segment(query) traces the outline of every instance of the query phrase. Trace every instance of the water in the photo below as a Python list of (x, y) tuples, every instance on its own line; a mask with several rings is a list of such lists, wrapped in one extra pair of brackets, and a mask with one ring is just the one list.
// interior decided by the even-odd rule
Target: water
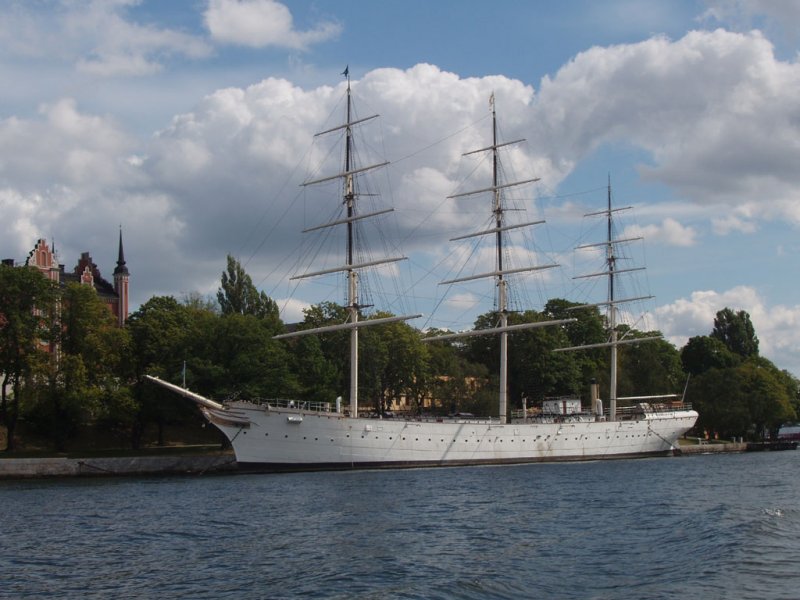
[(0, 597), (5, 598), (441, 598), (720, 599), (792, 599), (800, 597), (800, 452), (778, 452), (588, 463), (392, 471), (87, 480), (0, 482)]

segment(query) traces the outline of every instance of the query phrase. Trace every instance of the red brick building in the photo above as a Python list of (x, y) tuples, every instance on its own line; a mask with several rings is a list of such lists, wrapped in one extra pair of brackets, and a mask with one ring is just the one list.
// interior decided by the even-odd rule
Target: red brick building
[[(64, 264), (59, 264), (55, 250), (45, 240), (40, 238), (26, 260), (24, 265), (38, 268), (44, 276), (58, 283), (62, 286), (72, 282), (91, 285), (115, 317), (119, 326), (123, 325), (127, 319), (129, 312), (129, 272), (125, 262), (121, 230), (120, 232), (117, 265), (113, 272), (113, 284), (103, 278), (97, 266), (93, 261), (89, 252), (83, 252), (75, 267), (70, 271), (66, 271)], [(13, 264), (13, 260), (5, 260), (6, 264)]]

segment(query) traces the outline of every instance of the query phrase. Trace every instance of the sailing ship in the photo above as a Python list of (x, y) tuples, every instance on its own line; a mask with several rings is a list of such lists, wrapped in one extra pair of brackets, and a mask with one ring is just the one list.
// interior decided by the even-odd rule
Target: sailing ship
[[(498, 322), (496, 327), (432, 337), (436, 340), (472, 335), (498, 335), (500, 344), (499, 416), (493, 418), (453, 417), (368, 418), (360, 415), (358, 404), (358, 331), (363, 327), (417, 318), (420, 314), (359, 320), (359, 272), (365, 268), (402, 260), (402, 256), (357, 264), (354, 246), (353, 224), (386, 212), (359, 213), (356, 209), (357, 197), (356, 178), (388, 163), (360, 166), (354, 163), (352, 151), (354, 129), (377, 116), (354, 120), (349, 76), (347, 72), (345, 123), (321, 133), (344, 131), (344, 169), (340, 173), (303, 184), (307, 185), (341, 179), (346, 217), (318, 227), (347, 227), (347, 253), (344, 267), (307, 273), (298, 277), (309, 277), (341, 271), (348, 280), (346, 323), (283, 334), (279, 338), (344, 330), (350, 330), (350, 409), (345, 411), (338, 397), (335, 402), (308, 402), (280, 399), (260, 403), (236, 400), (220, 403), (150, 375), (152, 381), (196, 402), (209, 422), (221, 430), (230, 441), (241, 469), (284, 470), (419, 467), (605, 459), (673, 454), (678, 438), (693, 426), (698, 414), (686, 406), (642, 403), (623, 415), (581, 410), (572, 402), (557, 402), (548, 415), (523, 414), (507, 419), (507, 339), (516, 330), (561, 325), (573, 319), (514, 325), (508, 325), (507, 287), (510, 274), (549, 268), (556, 265), (510, 269), (503, 263), (505, 235), (511, 230), (540, 223), (506, 224), (503, 200), (505, 190), (536, 181), (532, 179), (509, 183), (500, 182), (500, 150), (514, 142), (498, 142), (496, 112), (492, 95), (492, 144), (471, 153), (489, 153), (494, 167), (490, 186), (453, 196), (487, 194), (492, 198), (493, 227), (466, 236), (494, 236), (496, 243), (496, 268), (490, 272), (441, 283), (449, 284), (472, 279), (493, 279), (497, 290)], [(621, 342), (613, 339), (611, 348)]]

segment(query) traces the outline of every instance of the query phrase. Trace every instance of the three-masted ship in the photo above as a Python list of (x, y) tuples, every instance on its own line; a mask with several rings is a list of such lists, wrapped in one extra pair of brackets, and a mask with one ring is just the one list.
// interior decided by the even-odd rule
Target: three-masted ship
[(278, 399), (260, 403), (237, 401), (219, 403), (152, 376), (151, 380), (196, 402), (209, 422), (221, 430), (230, 441), (240, 466), (247, 469), (284, 470), (475, 465), (621, 458), (671, 454), (676, 449), (676, 440), (694, 425), (698, 413), (682, 406), (642, 403), (619, 419), (614, 412), (568, 410), (566, 405), (543, 418), (531, 415), (507, 419), (507, 339), (515, 330), (562, 325), (570, 319), (515, 325), (508, 325), (507, 287), (509, 274), (549, 268), (555, 265), (510, 269), (503, 263), (505, 236), (513, 229), (535, 226), (538, 222), (507, 224), (503, 196), (507, 188), (528, 184), (536, 179), (507, 183), (500, 180), (500, 152), (513, 142), (498, 141), (496, 111), (492, 100), (492, 144), (473, 152), (491, 153), (493, 179), (487, 187), (454, 196), (483, 195), (490, 197), (493, 227), (464, 236), (494, 236), (496, 243), (496, 265), (493, 271), (443, 283), (485, 278), (493, 281), (497, 292), (498, 320), (496, 327), (430, 338), (436, 340), (469, 335), (499, 335), (500, 344), (499, 416), (495, 418), (450, 417), (370, 418), (360, 416), (358, 405), (358, 334), (359, 328), (418, 317), (414, 315), (359, 320), (359, 270), (403, 259), (399, 256), (361, 263), (356, 262), (354, 223), (386, 212), (358, 213), (356, 179), (387, 163), (359, 166), (354, 163), (351, 147), (354, 129), (375, 117), (353, 120), (351, 88), (347, 78), (345, 123), (324, 133), (344, 130), (345, 155), (343, 172), (309, 182), (305, 186), (336, 179), (343, 180), (343, 204), (348, 208), (345, 217), (319, 227), (346, 227), (347, 241), (345, 264), (338, 268), (306, 273), (298, 277), (310, 277), (343, 271), (348, 282), (346, 323), (285, 334), (279, 337), (311, 335), (340, 330), (350, 330), (350, 380), (349, 411), (337, 401), (318, 403)]

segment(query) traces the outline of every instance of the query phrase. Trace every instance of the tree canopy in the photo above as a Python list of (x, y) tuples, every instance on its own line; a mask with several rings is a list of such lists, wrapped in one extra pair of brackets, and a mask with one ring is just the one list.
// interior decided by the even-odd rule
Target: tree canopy
[[(17, 268), (0, 263), (0, 373), (2, 377), (0, 381), (0, 417), (7, 431), (7, 450), (14, 450), (14, 437), (20, 413), (20, 403), (23, 392), (23, 381), (31, 376), (38, 365), (47, 359), (48, 345), (57, 333), (56, 320), (58, 289), (56, 284), (43, 276), (38, 270), (28, 267)], [(8, 392), (10, 386), (10, 398)]]
[(723, 342), (730, 351), (744, 358), (759, 355), (759, 342), (749, 315), (746, 311), (742, 310), (735, 312), (729, 308), (725, 308), (715, 314), (714, 327), (710, 336)]
[(681, 361), (685, 370), (692, 376), (687, 391), (687, 398), (699, 411), (698, 427), (710, 434), (722, 437), (735, 436), (761, 438), (776, 434), (781, 424), (797, 418), (798, 381), (789, 374), (780, 370), (770, 361), (758, 355), (758, 339), (748, 313), (725, 308), (717, 313), (712, 332), (707, 336), (697, 336), (690, 339), (681, 351)]
[(223, 315), (237, 314), (244, 315), (252, 315), (256, 317), (271, 320), (277, 324), (279, 317), (279, 311), (276, 303), (262, 291), (258, 291), (251, 279), (242, 266), (233, 256), (227, 255), (227, 270), (222, 273), (221, 280), (221, 286), (218, 291), (217, 298)]

